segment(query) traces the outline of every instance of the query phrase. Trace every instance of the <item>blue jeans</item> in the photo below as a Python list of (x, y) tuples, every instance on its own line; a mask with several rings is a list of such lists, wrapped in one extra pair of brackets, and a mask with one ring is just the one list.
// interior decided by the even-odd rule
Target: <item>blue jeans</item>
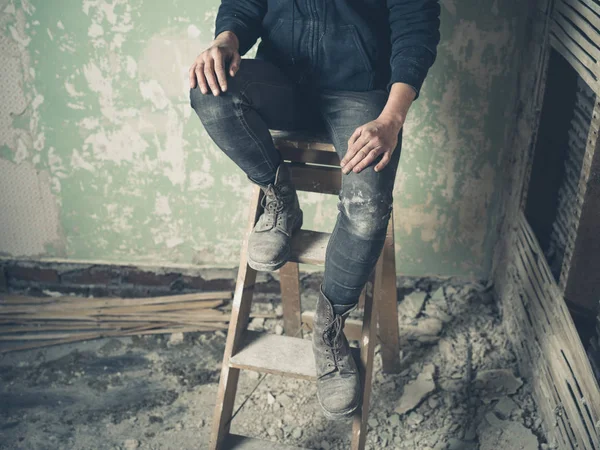
[[(243, 59), (236, 77), (228, 77), (228, 91), (216, 97), (211, 94), (203, 95), (198, 86), (190, 91), (191, 104), (211, 138), (222, 151), (241, 168), (252, 182), (264, 185), (274, 181), (276, 170), (282, 159), (273, 143), (269, 129), (326, 131), (330, 135), (340, 159), (345, 155), (349, 138), (356, 128), (377, 118), (386, 104), (388, 94), (384, 89), (362, 92), (340, 91), (318, 91), (305, 86), (293, 84), (275, 65), (259, 60)], [(378, 173), (373, 170), (381, 156), (361, 172), (342, 175), (342, 184), (337, 206), (338, 216), (326, 252), (324, 278), (322, 286), (323, 293), (336, 305), (352, 305), (357, 303), (361, 292), (382, 250), (393, 203), (393, 188), (400, 155), (402, 132), (388, 165)]]

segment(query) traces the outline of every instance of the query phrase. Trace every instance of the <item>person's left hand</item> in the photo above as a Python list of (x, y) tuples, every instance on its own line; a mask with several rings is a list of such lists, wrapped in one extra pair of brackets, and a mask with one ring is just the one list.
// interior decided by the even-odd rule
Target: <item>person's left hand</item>
[(391, 159), (391, 155), (398, 143), (398, 135), (404, 123), (380, 117), (379, 118), (357, 128), (348, 141), (348, 149), (340, 164), (343, 173), (347, 175), (351, 171), (358, 173), (370, 165), (379, 155), (383, 154), (381, 161), (373, 168), (377, 172), (381, 170), (388, 164)]

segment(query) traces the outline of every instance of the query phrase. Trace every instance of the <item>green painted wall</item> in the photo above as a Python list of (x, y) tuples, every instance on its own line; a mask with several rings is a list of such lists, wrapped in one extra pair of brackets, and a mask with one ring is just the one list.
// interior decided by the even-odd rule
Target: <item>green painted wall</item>
[[(11, 258), (166, 265), (236, 266), (251, 188), (243, 173), (213, 145), (188, 103), (187, 70), (194, 57), (210, 42), (218, 0), (67, 0), (59, 2), (44, 0), (0, 0), (0, 256)], [(519, 44), (523, 41), (527, 6), (516, 0), (444, 0), (439, 58), (412, 110), (405, 131), (405, 144), (395, 191), (395, 212), (398, 271), (410, 275), (484, 276), (489, 272), (500, 212), (498, 207), (503, 178), (498, 166), (512, 123)], [(300, 197), (309, 228), (331, 231), (336, 214), (335, 199), (311, 194)]]

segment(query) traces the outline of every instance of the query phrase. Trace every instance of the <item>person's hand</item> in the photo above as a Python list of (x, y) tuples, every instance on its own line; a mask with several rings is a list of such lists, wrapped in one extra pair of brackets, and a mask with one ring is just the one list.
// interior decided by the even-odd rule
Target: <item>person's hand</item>
[(241, 60), (241, 57), (238, 50), (239, 46), (239, 42), (235, 34), (228, 32), (220, 33), (212, 43), (209, 48), (199, 54), (189, 70), (190, 87), (193, 88), (198, 84), (203, 94), (207, 94), (210, 90), (216, 96), (227, 90), (227, 80), (225, 69), (229, 62), (229, 75), (234, 76), (239, 68)]
[(398, 143), (398, 135), (404, 123), (398, 119), (381, 117), (357, 128), (348, 141), (348, 149), (340, 164), (342, 168), (342, 173), (347, 174), (351, 171), (358, 173), (370, 165), (379, 155), (383, 154), (381, 161), (373, 168), (377, 172), (381, 170), (388, 164), (391, 159), (391, 155)]

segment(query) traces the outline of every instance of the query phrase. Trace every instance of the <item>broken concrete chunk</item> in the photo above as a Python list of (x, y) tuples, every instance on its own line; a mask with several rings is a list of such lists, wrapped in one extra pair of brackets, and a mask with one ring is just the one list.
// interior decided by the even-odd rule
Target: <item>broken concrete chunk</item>
[(403, 315), (410, 318), (416, 318), (419, 314), (423, 308), (427, 294), (426, 292), (415, 291), (410, 294), (404, 297), (404, 298), (400, 305), (400, 310)]
[(140, 442), (138, 440), (134, 439), (128, 439), (124, 441), (124, 448), (127, 450), (132, 450), (136, 449), (140, 446)]
[(412, 428), (414, 428), (418, 427), (418, 425), (422, 423), (424, 419), (423, 415), (413, 411), (408, 415), (406, 423)]
[(499, 399), (507, 395), (515, 394), (523, 384), (523, 381), (519, 378), (515, 376), (511, 369), (496, 369), (494, 370), (487, 370), (478, 372), (474, 381), (474, 385), (476, 389), (480, 390), (482, 395), (488, 399), (493, 400)]
[(433, 293), (432, 292), (431, 299), (433, 301), (439, 301), (444, 299), (445, 298), (444, 294), (443, 289), (444, 288), (440, 287)]
[(426, 366), (416, 379), (405, 386), (404, 391), (400, 399), (399, 404), (395, 409), (398, 414), (402, 415), (413, 410), (435, 390), (435, 383), (433, 379), (433, 375), (435, 371), (435, 366), (431, 364)]
[(494, 413), (488, 413), (483, 420), (477, 430), (480, 444), (480, 450), (538, 450), (539, 446), (537, 437), (527, 428), (517, 422), (499, 419)]
[(511, 414), (518, 409), (518, 405), (509, 397), (503, 397), (498, 401), (494, 407), (494, 412), (496, 412), (501, 418), (506, 419), (510, 418)]
[(399, 330), (401, 339), (410, 340), (416, 340), (423, 343), (435, 342), (439, 340), (439, 336), (443, 328), (443, 322), (437, 318), (431, 317), (420, 319), (416, 325), (401, 325)]
[(389, 423), (391, 427), (396, 427), (400, 426), (401, 421), (400, 420), (400, 416), (397, 414), (392, 414), (389, 418)]

